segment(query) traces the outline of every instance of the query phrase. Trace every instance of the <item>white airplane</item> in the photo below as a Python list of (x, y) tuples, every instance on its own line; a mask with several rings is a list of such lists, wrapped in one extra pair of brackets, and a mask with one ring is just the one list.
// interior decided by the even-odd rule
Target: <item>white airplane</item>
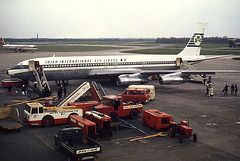
[(0, 38), (0, 44), (2, 48), (7, 49), (11, 49), (15, 51), (16, 52), (20, 51), (19, 52), (31, 51), (33, 52), (37, 50), (37, 49), (36, 45), (13, 45), (7, 44), (5, 43), (3, 38)]
[[(53, 56), (53, 57), (38, 58), (26, 60), (19, 63), (13, 68), (8, 70), (7, 72), (11, 77), (15, 77), (24, 80), (30, 80), (34, 82), (35, 78), (32, 72), (29, 72), (28, 65), (30, 60), (38, 61), (41, 66), (43, 67), (47, 80), (60, 80), (83, 79), (90, 78), (88, 79), (103, 78), (112, 78), (116, 80), (117, 85), (139, 84), (148, 82), (148, 77), (157, 74), (165, 74), (159, 77), (159, 84), (178, 84), (185, 83), (191, 75), (208, 74), (214, 74), (217, 72), (230, 72), (232, 71), (218, 70), (181, 70), (181, 64), (185, 62), (194, 62), (209, 59), (204, 56), (200, 56), (201, 45), (204, 33), (207, 23), (200, 23), (198, 28), (185, 47), (179, 54), (175, 55), (136, 55), (102, 56), (92, 56), (58, 57)], [(216, 58), (215, 56), (210, 58)]]

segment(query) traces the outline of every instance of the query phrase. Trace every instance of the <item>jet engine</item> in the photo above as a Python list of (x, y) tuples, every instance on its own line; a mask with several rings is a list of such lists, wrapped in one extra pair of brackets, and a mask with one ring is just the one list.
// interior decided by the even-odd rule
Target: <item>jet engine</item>
[(187, 82), (187, 78), (182, 76), (182, 73), (180, 72), (176, 73), (173, 73), (169, 74), (159, 77), (159, 83), (163, 85), (176, 84), (181, 84)]
[(140, 73), (135, 73), (133, 74), (123, 74), (118, 76), (117, 81), (118, 82), (116, 82), (118, 86), (126, 86), (132, 84), (138, 84), (147, 83), (148, 81), (148, 79), (143, 77)]

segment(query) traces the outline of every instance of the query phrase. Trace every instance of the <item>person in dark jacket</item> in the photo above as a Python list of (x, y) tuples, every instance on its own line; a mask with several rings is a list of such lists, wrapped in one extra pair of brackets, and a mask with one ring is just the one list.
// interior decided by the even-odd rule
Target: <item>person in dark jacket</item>
[(228, 95), (228, 91), (229, 85), (228, 87), (227, 83), (222, 91), (224, 93), (224, 97), (226, 95)]
[(22, 95), (26, 95), (27, 94), (26, 89), (24, 84), (22, 87)]
[(234, 95), (235, 87), (233, 83), (231, 86), (231, 95)]
[(58, 100), (59, 102), (62, 98), (62, 96), (63, 90), (62, 85), (61, 85), (58, 90), (57, 95), (58, 93)]
[(235, 86), (235, 96), (237, 96), (238, 88), (236, 83)]
[(66, 86), (64, 84), (63, 89), (64, 93), (64, 97), (66, 97), (66, 91), (67, 93), (66, 89)]
[(11, 94), (12, 89), (11, 85), (7, 85), (8, 93)]

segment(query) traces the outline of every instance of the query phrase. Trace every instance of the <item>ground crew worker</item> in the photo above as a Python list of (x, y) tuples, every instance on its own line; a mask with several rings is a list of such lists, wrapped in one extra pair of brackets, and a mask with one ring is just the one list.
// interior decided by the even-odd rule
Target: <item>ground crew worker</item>
[(22, 95), (26, 95), (27, 93), (26, 92), (25, 85), (23, 85), (22, 88)]
[(204, 73), (203, 75), (203, 79), (204, 87), (206, 85), (207, 79), (206, 75)]
[(16, 95), (17, 95), (18, 92), (14, 86), (12, 89), (12, 90), (11, 94)]
[(8, 92), (10, 95), (11, 93), (12, 88), (10, 84), (7, 86)]
[(224, 93), (224, 97), (226, 95), (228, 95), (228, 91), (229, 85), (228, 87), (227, 83), (222, 91)]
[(58, 93), (58, 100), (59, 102), (62, 98), (62, 94), (63, 90), (62, 85), (61, 85), (58, 90), (57, 95)]
[(206, 92), (205, 97), (208, 96), (209, 96), (209, 84), (206, 84)]
[(231, 95), (234, 95), (235, 87), (233, 83), (231, 86)]
[(210, 98), (213, 97), (214, 92), (213, 91), (213, 87), (211, 85), (209, 91), (209, 96)]
[(237, 96), (238, 88), (236, 83), (235, 86), (235, 96)]
[(67, 93), (66, 89), (65, 84), (63, 88), (64, 93), (64, 97), (66, 97), (66, 91)]

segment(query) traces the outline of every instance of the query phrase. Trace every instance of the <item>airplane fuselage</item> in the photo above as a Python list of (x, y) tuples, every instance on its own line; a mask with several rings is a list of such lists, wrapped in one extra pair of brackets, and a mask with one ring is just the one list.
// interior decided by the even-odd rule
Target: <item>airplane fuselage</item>
[[(35, 79), (32, 73), (28, 69), (28, 64), (29, 60), (39, 61), (39, 63), (43, 68), (46, 76), (48, 80), (66, 80), (88, 78), (95, 78), (104, 77), (104, 75), (101, 76), (93, 72), (97, 70), (101, 72), (112, 70), (116, 72), (111, 76), (117, 76), (116, 73), (117, 70), (121, 70), (121, 74), (126, 74), (137, 73), (141, 71), (146, 69), (151, 70), (172, 70), (180, 68), (176, 64), (176, 59), (180, 56), (174, 55), (132, 55), (128, 56), (124, 56), (90, 56), (68, 57), (52, 57), (31, 59), (23, 61), (19, 63), (13, 68), (8, 70), (8, 73), (10, 76), (19, 78), (23, 80), (33, 80)], [(188, 57), (188, 59), (192, 59), (192, 57)], [(112, 74), (108, 74), (108, 76)]]
[(28, 51), (26, 50), (31, 51), (36, 51), (37, 49), (38, 48), (34, 45), (2, 45), (2, 48), (15, 50), (16, 51)]

